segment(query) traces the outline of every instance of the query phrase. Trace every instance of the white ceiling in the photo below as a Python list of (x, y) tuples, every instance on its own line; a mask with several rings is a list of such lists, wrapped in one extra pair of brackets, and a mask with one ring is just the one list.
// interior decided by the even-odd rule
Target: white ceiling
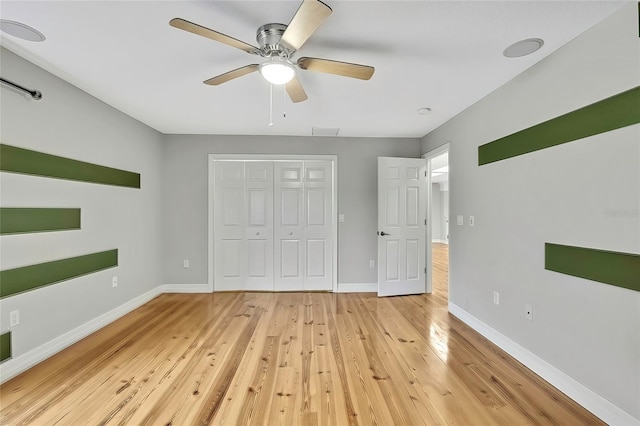
[[(26, 42), (4, 34), (0, 38), (2, 45), (127, 114), (166, 134), (193, 134), (310, 135), (312, 127), (340, 128), (339, 136), (386, 137), (421, 137), (437, 127), (617, 10), (624, 2), (590, 1), (361, 1), (327, 0), (334, 12), (297, 54), (375, 66), (375, 74), (369, 82), (302, 70), (298, 75), (310, 99), (300, 104), (284, 103), (281, 87), (274, 91), (274, 127), (269, 127), (269, 86), (257, 72), (218, 86), (203, 85), (203, 80), (254, 62), (259, 57), (168, 26), (171, 18), (182, 17), (255, 45), (255, 29), (268, 22), (288, 23), (300, 1), (0, 1), (0, 18), (23, 22), (43, 32), (47, 38), (43, 43)], [(513, 42), (530, 37), (544, 38), (544, 48), (528, 57), (510, 59), (503, 57), (501, 52)], [(428, 115), (417, 115), (420, 106), (433, 109)], [(2, 76), (20, 83), (20, 76)]]

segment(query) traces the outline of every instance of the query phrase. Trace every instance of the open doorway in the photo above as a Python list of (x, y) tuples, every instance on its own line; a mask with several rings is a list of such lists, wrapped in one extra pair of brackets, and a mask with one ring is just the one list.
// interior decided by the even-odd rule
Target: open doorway
[(442, 298), (446, 306), (448, 298), (449, 284), (449, 227), (450, 223), (449, 208), (449, 148), (448, 144), (428, 153), (423, 156), (427, 161), (427, 180), (429, 197), (428, 208), (429, 220), (427, 232), (427, 264), (430, 272), (427, 281), (429, 290), (435, 297)]

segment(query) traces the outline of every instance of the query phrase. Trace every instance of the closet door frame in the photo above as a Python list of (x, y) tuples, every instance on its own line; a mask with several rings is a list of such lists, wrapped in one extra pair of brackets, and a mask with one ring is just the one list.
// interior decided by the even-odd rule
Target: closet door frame
[(332, 290), (335, 294), (338, 290), (337, 286), (338, 266), (337, 260), (338, 242), (337, 202), (338, 198), (337, 175), (337, 155), (294, 155), (260, 154), (208, 154), (208, 227), (207, 231), (208, 237), (208, 292), (215, 292), (214, 271), (214, 210), (215, 188), (215, 161), (300, 161), (321, 160), (331, 162), (331, 186), (332, 194), (331, 205), (332, 255), (333, 259), (332, 264)]

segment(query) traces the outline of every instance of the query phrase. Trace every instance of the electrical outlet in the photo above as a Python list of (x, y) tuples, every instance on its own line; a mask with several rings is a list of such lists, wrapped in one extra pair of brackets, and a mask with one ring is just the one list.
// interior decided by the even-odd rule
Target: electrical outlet
[(10, 312), (10, 327), (14, 327), (20, 324), (20, 312), (19, 310), (15, 310)]
[(184, 261), (183, 259), (183, 268), (189, 268), (189, 260), (185, 259)]
[(457, 221), (457, 225), (460, 226), (464, 225), (464, 216), (460, 215), (458, 215), (456, 219)]
[(494, 304), (499, 305), (499, 293), (497, 292), (493, 292), (493, 302)]
[(369, 267), (371, 268), (375, 268), (375, 260), (370, 260)]
[(526, 304), (525, 307), (525, 316), (528, 320), (532, 320), (533, 318), (533, 314), (532, 305), (530, 304)]
[(118, 285), (118, 278), (117, 276), (113, 276), (112, 281), (112, 287), (117, 287)]

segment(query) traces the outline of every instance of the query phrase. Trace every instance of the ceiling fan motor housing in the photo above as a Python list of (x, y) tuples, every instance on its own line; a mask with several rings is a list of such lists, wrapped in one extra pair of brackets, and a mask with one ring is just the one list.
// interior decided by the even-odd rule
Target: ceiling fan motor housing
[(287, 25), (276, 23), (269, 23), (258, 28), (256, 38), (262, 52), (264, 52), (266, 56), (271, 56), (275, 54), (283, 54), (290, 55), (292, 52), (283, 45), (280, 44), (281, 38), (287, 28)]

